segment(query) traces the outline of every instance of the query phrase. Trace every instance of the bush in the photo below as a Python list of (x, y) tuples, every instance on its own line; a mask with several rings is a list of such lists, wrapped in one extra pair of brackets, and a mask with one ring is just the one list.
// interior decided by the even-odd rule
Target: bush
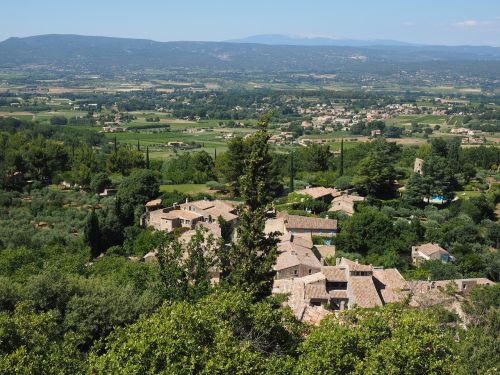
[(54, 116), (50, 118), (50, 124), (53, 125), (67, 125), (68, 123), (68, 121), (66, 117), (62, 116)]
[(208, 181), (206, 184), (207, 187), (211, 190), (222, 191), (220, 192), (225, 191), (227, 190), (225, 185), (219, 182), (215, 181)]
[(335, 180), (335, 187), (336, 187), (341, 190), (343, 190), (348, 188), (352, 186), (352, 176), (347, 176), (345, 175), (340, 177)]

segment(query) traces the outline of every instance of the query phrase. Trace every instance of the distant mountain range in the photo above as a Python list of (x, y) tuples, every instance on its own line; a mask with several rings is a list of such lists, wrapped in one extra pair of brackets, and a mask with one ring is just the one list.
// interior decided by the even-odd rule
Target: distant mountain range
[(238, 39), (229, 40), (226, 42), (241, 43), (252, 43), (274, 45), (284, 45), (307, 46), (346, 46), (357, 47), (380, 46), (405, 46), (418, 45), (414, 44), (392, 40), (383, 40), (379, 39), (373, 40), (360, 40), (339, 38), (323, 37), (314, 37), (298, 36), (278, 34), (261, 34)]
[[(461, 64), (462, 71), (486, 70), (494, 76), (500, 76), (500, 48), (488, 47), (399, 45), (395, 42), (386, 41), (386, 45), (377, 45), (383, 41), (373, 41), (374, 45), (364, 46), (311, 45), (292, 45), (284, 43), (289, 39), (280, 39), (274, 36), (245, 38), (247, 42), (157, 42), (151, 40), (72, 35), (41, 35), (22, 38), (10, 38), (0, 43), (0, 68), (18, 69), (23, 67), (36, 68), (44, 67), (78, 71), (112, 71), (179, 68), (184, 69), (199, 69), (223, 71), (241, 70), (246, 71), (278, 71), (373, 72), (379, 74), (390, 74), (406, 69), (412, 70), (428, 67), (451, 70), (453, 64)], [(322, 39), (315, 38), (304, 41), (311, 44), (320, 43)], [(253, 43), (259, 40), (261, 44)]]

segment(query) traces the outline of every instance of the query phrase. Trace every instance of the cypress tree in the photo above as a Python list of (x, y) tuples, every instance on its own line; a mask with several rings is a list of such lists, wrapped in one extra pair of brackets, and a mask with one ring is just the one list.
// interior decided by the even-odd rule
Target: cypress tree
[(343, 176), (344, 172), (344, 157), (343, 138), (341, 139), (340, 156), (340, 176)]
[(85, 224), (84, 231), (84, 238), (86, 243), (90, 246), (91, 252), (91, 259), (98, 257), (102, 251), (102, 238), (100, 229), (99, 225), (99, 221), (94, 208), (88, 216)]
[(147, 145), (146, 150), (146, 168), (149, 169), (150, 167), (149, 151), (149, 147)]
[(117, 140), (115, 135), (114, 140), (114, 152), (116, 155), (117, 151)]
[(293, 192), (294, 190), (294, 156), (293, 149), (290, 154), (290, 177), (289, 188), (289, 192)]
[(267, 236), (264, 232), (266, 217), (272, 198), (270, 188), (272, 181), (272, 159), (269, 153), (268, 144), (269, 135), (267, 131), (267, 127), (270, 115), (262, 117), (259, 123), (259, 129), (249, 140), (249, 151), (244, 161), (244, 173), (239, 180), (241, 194), (244, 200), (240, 213), (240, 223), (238, 229), (238, 240), (221, 253), (222, 273), (223, 282), (240, 290), (251, 292), (256, 300), (260, 300), (271, 294), (274, 273), (273, 269), (277, 256), (278, 232)]
[(140, 151), (140, 142), (141, 141), (137, 140), (137, 151)]

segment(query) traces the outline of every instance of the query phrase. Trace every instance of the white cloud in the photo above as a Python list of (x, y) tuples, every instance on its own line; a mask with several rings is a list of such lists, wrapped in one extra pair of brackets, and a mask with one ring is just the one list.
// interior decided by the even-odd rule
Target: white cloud
[[(454, 25), (460, 27), (467, 28), (471, 28), (490, 25), (495, 24), (495, 21), (486, 20), (468, 19), (470, 20), (466, 20), (455, 23)], [(499, 19), (497, 16), (497, 20)]]
[(471, 20), (460, 21), (462, 22), (458, 22), (454, 25), (461, 27), (474, 27), (479, 25), (480, 23), (480, 21), (473, 19), (469, 19)]

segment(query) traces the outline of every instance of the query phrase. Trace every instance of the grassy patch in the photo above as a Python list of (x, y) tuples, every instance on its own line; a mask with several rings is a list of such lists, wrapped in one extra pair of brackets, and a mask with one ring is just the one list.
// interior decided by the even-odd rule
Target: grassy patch
[(176, 190), (177, 191), (188, 194), (209, 193), (210, 193), (210, 191), (208, 187), (204, 184), (179, 184), (177, 185), (161, 185), (160, 188), (160, 192), (171, 192)]

